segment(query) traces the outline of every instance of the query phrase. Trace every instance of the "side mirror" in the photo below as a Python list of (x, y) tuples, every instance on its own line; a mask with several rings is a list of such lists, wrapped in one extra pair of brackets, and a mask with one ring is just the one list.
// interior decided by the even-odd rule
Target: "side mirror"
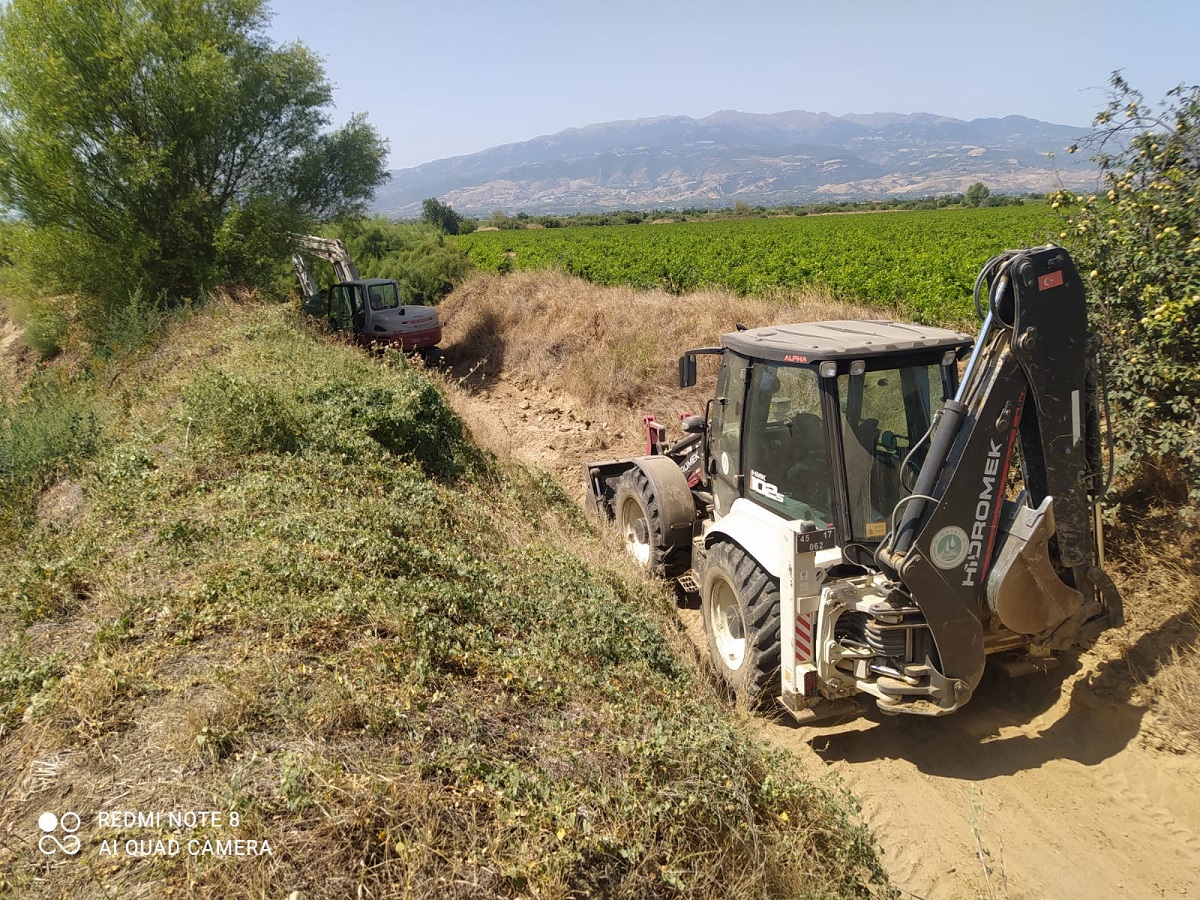
[(697, 356), (701, 354), (714, 355), (723, 355), (724, 349), (720, 347), (710, 347), (689, 350), (679, 358), (679, 387), (684, 388), (695, 386), (697, 380)]
[(697, 381), (697, 366), (695, 354), (689, 354), (682, 355), (679, 359), (679, 384), (680, 388), (685, 388), (694, 386)]

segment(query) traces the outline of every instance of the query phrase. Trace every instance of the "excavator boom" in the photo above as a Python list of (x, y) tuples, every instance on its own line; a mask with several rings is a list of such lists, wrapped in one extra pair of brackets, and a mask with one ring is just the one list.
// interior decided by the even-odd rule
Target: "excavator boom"
[(293, 252), (292, 257), (293, 266), (306, 299), (318, 297), (319, 291), (307, 259), (308, 254), (327, 261), (333, 266), (336, 280), (340, 282), (359, 281), (359, 276), (353, 260), (342, 241), (294, 233), (289, 235), (301, 252)]

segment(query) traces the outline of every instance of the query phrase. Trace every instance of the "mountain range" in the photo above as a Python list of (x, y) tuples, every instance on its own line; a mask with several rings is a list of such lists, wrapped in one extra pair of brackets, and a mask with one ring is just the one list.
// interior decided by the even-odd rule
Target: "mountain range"
[(1066, 149), (1089, 130), (1016, 116), (962, 120), (925, 113), (834, 116), (797, 110), (772, 114), (721, 111), (700, 119), (670, 116), (595, 124), (391, 172), (391, 180), (377, 192), (374, 211), (402, 217), (419, 216), (422, 199), (435, 197), (467, 215), (488, 215), (493, 212), (564, 213), (624, 208), (721, 207), (739, 201), (767, 205), (959, 193), (978, 180), (997, 193), (1045, 192), (1061, 185), (1080, 189), (1096, 182), (1093, 163)]

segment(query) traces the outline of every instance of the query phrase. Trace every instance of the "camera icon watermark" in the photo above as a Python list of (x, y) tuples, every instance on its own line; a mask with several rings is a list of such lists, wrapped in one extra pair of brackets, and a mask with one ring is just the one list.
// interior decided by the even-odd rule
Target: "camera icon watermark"
[[(38, 825), (43, 833), (38, 842), (38, 848), (45, 855), (55, 855), (60, 852), (69, 857), (78, 854), (81, 848), (81, 839), (74, 833), (79, 830), (81, 823), (79, 815), (73, 812), (66, 812), (59, 816), (51, 812), (43, 812), (38, 819)], [(60, 829), (64, 836), (60, 839), (58, 833)]]

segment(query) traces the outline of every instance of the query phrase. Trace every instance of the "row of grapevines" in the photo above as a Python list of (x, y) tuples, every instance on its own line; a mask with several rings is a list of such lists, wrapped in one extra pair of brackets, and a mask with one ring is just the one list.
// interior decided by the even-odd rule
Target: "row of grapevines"
[(455, 239), (481, 270), (557, 268), (601, 284), (625, 284), (640, 288), (663, 288), (678, 293), (714, 285), (748, 295), (813, 285), (825, 287), (839, 297), (862, 300), (894, 309), (908, 318), (926, 322), (968, 319), (971, 315), (970, 291), (978, 270), (988, 258), (1005, 249), (1040, 244), (1057, 232), (1057, 215), (1044, 205), (736, 220), (675, 224), (478, 232)]

